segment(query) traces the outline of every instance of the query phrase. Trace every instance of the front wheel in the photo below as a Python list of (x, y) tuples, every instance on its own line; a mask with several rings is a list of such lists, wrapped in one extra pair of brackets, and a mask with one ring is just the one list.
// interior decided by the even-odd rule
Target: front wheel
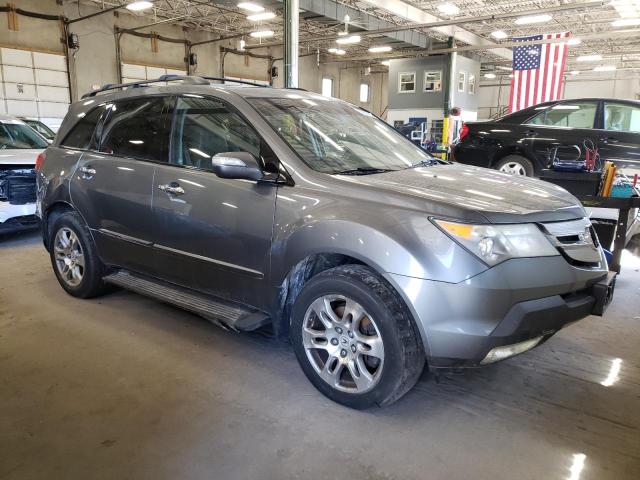
[(526, 158), (519, 155), (509, 155), (498, 161), (495, 168), (501, 172), (519, 176), (525, 176), (532, 177), (534, 174), (534, 168), (531, 162)]
[(422, 344), (411, 317), (402, 301), (392, 287), (367, 267), (359, 265), (345, 265), (328, 270), (314, 277), (305, 285), (294, 304), (291, 321), (291, 338), (296, 355), (305, 374), (318, 390), (331, 399), (346, 406), (360, 409), (391, 404), (410, 390), (417, 381), (424, 367), (425, 359)]

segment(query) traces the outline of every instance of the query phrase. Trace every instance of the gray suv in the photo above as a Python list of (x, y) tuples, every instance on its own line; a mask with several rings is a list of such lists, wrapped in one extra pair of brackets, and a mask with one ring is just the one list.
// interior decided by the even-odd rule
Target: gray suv
[(432, 158), (371, 113), (342, 101), (301, 90), (221, 85), (199, 77), (184, 77), (169, 85), (154, 81), (104, 87), (71, 106), (56, 138), (38, 164), (38, 214), (42, 221), (44, 242), (60, 285), (71, 295), (83, 298), (98, 296), (112, 284), (182, 307), (236, 332), (261, 329), (290, 340), (303, 371), (316, 388), (336, 402), (355, 408), (389, 405), (410, 390), (427, 364), (432, 369), (486, 365), (519, 354), (545, 341), (565, 325), (592, 314), (601, 315), (611, 298), (615, 281), (582, 205), (562, 188), (540, 181), (470, 166), (451, 164)]

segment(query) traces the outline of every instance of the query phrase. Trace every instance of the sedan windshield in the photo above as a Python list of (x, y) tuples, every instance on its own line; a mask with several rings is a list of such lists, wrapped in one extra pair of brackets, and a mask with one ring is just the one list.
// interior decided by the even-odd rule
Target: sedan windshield
[(0, 123), (0, 150), (9, 149), (43, 149), (49, 145), (44, 138), (27, 125), (17, 121), (13, 122), (9, 121), (4, 121)]
[(350, 104), (321, 97), (311, 97), (292, 94), (285, 98), (252, 98), (251, 103), (283, 138), (308, 166), (317, 171), (332, 174), (369, 174), (402, 169), (437, 162), (434, 158), (416, 146), (388, 125), (371, 114)]

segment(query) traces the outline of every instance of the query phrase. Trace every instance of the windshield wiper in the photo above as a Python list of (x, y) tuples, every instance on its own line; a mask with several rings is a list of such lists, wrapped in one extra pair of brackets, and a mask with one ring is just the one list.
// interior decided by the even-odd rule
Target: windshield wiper
[(434, 159), (424, 160), (419, 162), (411, 165), (406, 168), (414, 168), (424, 166), (430, 166), (437, 165), (445, 163), (444, 162), (438, 159), (432, 158)]
[(386, 172), (393, 171), (392, 169), (381, 168), (369, 167), (357, 167), (359, 168), (345, 170), (341, 171), (333, 172), (334, 175), (366, 175), (371, 174), (382, 173)]

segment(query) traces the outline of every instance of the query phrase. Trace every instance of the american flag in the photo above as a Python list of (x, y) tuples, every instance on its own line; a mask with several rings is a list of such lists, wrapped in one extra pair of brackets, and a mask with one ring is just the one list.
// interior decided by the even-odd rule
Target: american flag
[(564, 84), (563, 76), (566, 62), (568, 48), (565, 40), (570, 36), (570, 32), (563, 33), (547, 34), (513, 38), (513, 42), (523, 42), (558, 39), (558, 43), (548, 43), (532, 45), (518, 46), (513, 48), (513, 77), (511, 83), (509, 106), (511, 113), (542, 102), (555, 100), (561, 97)]

